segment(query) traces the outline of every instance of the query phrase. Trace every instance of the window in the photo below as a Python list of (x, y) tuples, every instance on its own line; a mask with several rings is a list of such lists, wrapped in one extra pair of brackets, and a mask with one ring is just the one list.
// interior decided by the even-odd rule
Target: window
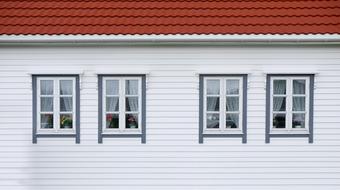
[(33, 116), (33, 143), (37, 143), (37, 138), (42, 137), (75, 137), (78, 144), (79, 142), (79, 93), (79, 80), (78, 76), (53, 76), (48, 75), (44, 76), (33, 76), (33, 109), (34, 107)]
[(313, 104), (313, 93), (314, 79), (312, 75), (269, 75), (267, 78), (267, 117), (266, 142), (269, 142), (270, 137), (309, 137), (309, 141), (312, 142), (313, 122), (312, 124)]
[(136, 137), (141, 138), (143, 143), (145, 143), (145, 76), (133, 75), (122, 76), (112, 75), (99, 75), (99, 85), (100, 89), (99, 98), (99, 131), (98, 142), (101, 143), (104, 137)]
[(200, 121), (199, 142), (203, 143), (203, 137), (241, 137), (243, 142), (246, 143), (246, 105), (247, 75), (200, 75)]

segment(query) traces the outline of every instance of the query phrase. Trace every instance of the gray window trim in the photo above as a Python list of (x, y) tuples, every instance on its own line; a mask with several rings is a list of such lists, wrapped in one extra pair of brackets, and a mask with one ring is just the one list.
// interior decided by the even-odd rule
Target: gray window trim
[[(296, 138), (307, 137), (309, 142), (309, 143), (313, 143), (314, 133), (313, 128), (314, 108), (314, 79), (315, 75), (313, 74), (267, 74), (266, 81), (266, 122), (265, 137), (265, 141), (266, 143), (270, 143), (270, 139), (273, 138)], [(270, 131), (271, 124), (270, 117), (271, 112), (270, 107), (270, 95), (271, 77), (295, 77), (308, 77), (310, 78), (309, 95), (309, 125), (309, 134), (271, 134)]]
[[(204, 138), (242, 138), (242, 143), (247, 143), (247, 93), (248, 75), (246, 74), (200, 74), (199, 77), (199, 143), (202, 144), (204, 140)], [(204, 103), (204, 78), (207, 77), (242, 77), (243, 79), (243, 110), (242, 114), (243, 116), (242, 125), (242, 129), (243, 133), (241, 134), (205, 134), (203, 133), (204, 127), (203, 125), (204, 121), (204, 109), (203, 111)]]
[[(144, 144), (146, 143), (146, 75), (142, 74), (141, 75), (137, 74), (98, 74), (98, 143), (103, 143), (103, 138), (141, 138), (141, 143)], [(103, 125), (102, 118), (102, 107), (103, 99), (102, 101), (103, 82), (103, 78), (106, 77), (141, 77), (142, 85), (142, 103), (141, 124), (142, 122), (141, 134), (103, 134), (103, 130), (102, 129)]]
[[(53, 75), (45, 74), (47, 75), (42, 74), (40, 75), (32, 75), (32, 91), (33, 89), (32, 96), (33, 103), (32, 110), (32, 125), (33, 123), (32, 130), (32, 143), (36, 145), (38, 138), (75, 138), (76, 145), (80, 143), (80, 82), (79, 75), (67, 74)], [(76, 133), (74, 134), (37, 134), (37, 78), (39, 78), (40, 77), (52, 77), (50, 78), (57, 77), (74, 77), (76, 82), (75, 86), (76, 90), (76, 106), (75, 110), (76, 118), (76, 122), (75, 129)]]

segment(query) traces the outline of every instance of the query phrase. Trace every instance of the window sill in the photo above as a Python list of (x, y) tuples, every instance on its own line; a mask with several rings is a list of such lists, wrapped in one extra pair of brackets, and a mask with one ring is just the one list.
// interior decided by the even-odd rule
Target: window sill
[(309, 131), (305, 129), (296, 129), (294, 130), (273, 130), (269, 133), (271, 134), (275, 134), (273, 135), (278, 134), (285, 134), (289, 135), (292, 134), (290, 135), (301, 134), (309, 134)]

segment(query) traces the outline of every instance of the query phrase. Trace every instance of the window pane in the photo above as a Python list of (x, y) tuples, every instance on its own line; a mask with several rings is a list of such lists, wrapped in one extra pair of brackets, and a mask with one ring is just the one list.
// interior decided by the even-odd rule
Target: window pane
[(273, 87), (273, 93), (276, 94), (286, 94), (286, 80), (274, 80)]
[(125, 94), (128, 95), (138, 95), (138, 80), (126, 80), (126, 87)]
[(305, 97), (293, 97), (293, 111), (305, 111)]
[(52, 129), (53, 127), (53, 114), (41, 114), (41, 119), (40, 117), (41, 121), (40, 119), (41, 127), (43, 129)]
[(239, 94), (239, 80), (226, 80), (226, 94)]
[(106, 111), (109, 112), (114, 112), (119, 111), (119, 98), (117, 97), (107, 97), (106, 100)]
[(226, 128), (239, 128), (239, 114), (226, 114)]
[(226, 111), (239, 111), (239, 97), (226, 97)]
[(286, 111), (286, 97), (274, 97), (273, 100), (273, 111)]
[(293, 94), (305, 94), (305, 90), (306, 86), (305, 87), (306, 83), (305, 85), (306, 81), (304, 80), (293, 80)]
[(220, 93), (220, 80), (207, 80), (207, 94), (210, 95), (219, 95)]
[(134, 128), (138, 128), (138, 114), (126, 114), (126, 128), (130, 128), (130, 129)]
[(207, 119), (206, 124), (207, 122), (207, 128), (219, 128), (219, 114), (207, 114)]
[(219, 111), (219, 97), (207, 97), (207, 111)]
[(106, 128), (119, 128), (119, 114), (106, 114)]
[(276, 128), (285, 128), (286, 124), (286, 114), (274, 114), (273, 117), (273, 127)]
[(293, 114), (292, 125), (293, 128), (305, 128), (305, 114)]
[(72, 112), (73, 105), (72, 101), (72, 97), (61, 97), (60, 100), (60, 111), (63, 112)]
[(60, 95), (72, 95), (73, 89), (73, 81), (71, 80), (60, 80)]
[(107, 80), (106, 83), (106, 94), (109, 95), (119, 95), (119, 81), (117, 80)]
[(60, 114), (60, 128), (63, 129), (72, 129), (73, 127), (73, 121), (72, 114)]
[(54, 90), (53, 80), (41, 80), (40, 83), (40, 94), (43, 95), (53, 95), (53, 88)]
[(40, 111), (43, 112), (53, 112), (53, 97), (41, 97)]
[(126, 100), (126, 111), (138, 111), (138, 97), (127, 97)]

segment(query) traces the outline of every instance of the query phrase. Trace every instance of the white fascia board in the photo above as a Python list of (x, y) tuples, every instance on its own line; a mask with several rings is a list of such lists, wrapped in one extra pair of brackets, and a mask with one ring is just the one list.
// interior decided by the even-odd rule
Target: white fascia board
[(81, 75), (81, 77), (84, 73), (84, 71), (82, 70), (63, 70), (55, 69), (53, 70), (37, 70), (27, 71), (27, 74), (30, 75)]
[(93, 74), (98, 75), (149, 75), (150, 73), (150, 71), (137, 69), (121, 70), (113, 69), (115, 70), (95, 70), (93, 73)]
[(263, 42), (269, 43), (280, 42), (289, 42), (293, 43), (312, 42), (324, 43), (331, 42), (340, 42), (340, 34), (310, 34), (308, 35), (0, 35), (0, 43), (90, 43), (113, 42), (125, 43), (134, 42), (154, 43), (161, 42)]

